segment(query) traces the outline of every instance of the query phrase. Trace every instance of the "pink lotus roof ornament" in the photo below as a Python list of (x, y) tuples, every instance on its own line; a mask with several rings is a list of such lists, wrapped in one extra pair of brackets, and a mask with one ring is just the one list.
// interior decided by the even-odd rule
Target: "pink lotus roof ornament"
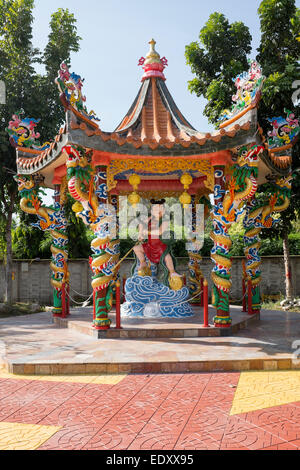
[(168, 66), (168, 62), (165, 57), (161, 58), (157, 51), (155, 50), (155, 46), (156, 42), (153, 38), (148, 44), (150, 44), (150, 49), (146, 57), (147, 58), (141, 57), (138, 64), (139, 66), (143, 66), (144, 74), (141, 81), (152, 77), (156, 78), (160, 78), (166, 80), (163, 72), (166, 66)]

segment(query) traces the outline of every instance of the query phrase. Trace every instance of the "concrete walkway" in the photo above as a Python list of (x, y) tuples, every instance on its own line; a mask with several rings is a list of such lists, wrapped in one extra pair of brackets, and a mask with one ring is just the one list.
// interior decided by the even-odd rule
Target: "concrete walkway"
[[(58, 329), (52, 322), (51, 314), (47, 312), (26, 316), (4, 319), (0, 320), (0, 354), (2, 361), (10, 372), (21, 374), (98, 373), (157, 372), (175, 372), (229, 370), (249, 370), (300, 369), (293, 347), (293, 343), (300, 340), (300, 313), (289, 313), (278, 311), (261, 311), (261, 321), (255, 323), (231, 337), (131, 339), (124, 338), (98, 340), (69, 329)], [(232, 315), (235, 310), (240, 308), (232, 307)]]

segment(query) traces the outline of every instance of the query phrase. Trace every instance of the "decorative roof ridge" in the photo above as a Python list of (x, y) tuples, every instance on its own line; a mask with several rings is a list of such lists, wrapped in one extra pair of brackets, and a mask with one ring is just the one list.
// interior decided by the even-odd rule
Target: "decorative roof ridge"
[[(35, 166), (39, 166), (52, 154), (53, 150), (56, 150), (58, 145), (62, 140), (64, 135), (66, 135), (66, 123), (60, 128), (59, 132), (49, 147), (45, 150), (41, 152), (36, 153), (35, 149), (26, 149), (22, 147), (17, 147), (17, 158), (16, 160), (18, 169), (23, 168), (27, 169)], [(22, 153), (32, 154), (30, 156), (26, 157), (21, 156)]]
[(256, 108), (261, 96), (261, 94), (260, 92), (257, 96), (257, 98), (248, 106), (238, 113), (233, 116), (233, 117), (225, 121), (219, 125), (220, 130), (221, 129), (225, 129), (223, 128), (227, 127), (240, 119), (246, 114), (255, 108)]
[(220, 128), (225, 127), (243, 116), (247, 112), (257, 106), (258, 103), (261, 97), (261, 91), (265, 78), (262, 74), (261, 66), (254, 60), (249, 60), (249, 70), (240, 74), (233, 80), (237, 89), (236, 94), (232, 96), (232, 103), (231, 109), (224, 110), (218, 121), (225, 121), (220, 124)]
[(93, 127), (97, 126), (99, 125), (95, 122), (100, 120), (96, 115), (94, 111), (88, 112), (86, 105), (85, 106), (86, 98), (82, 92), (84, 81), (81, 76), (74, 73), (75, 72), (70, 73), (69, 69), (66, 63), (62, 61), (58, 75), (55, 81), (59, 89), (60, 93), (60, 98), (65, 109), (71, 109), (76, 115), (80, 115), (83, 119), (87, 120)]
[(66, 98), (64, 94), (60, 94), (60, 99), (65, 109), (70, 111), (77, 117), (81, 119), (85, 122), (87, 123), (87, 125), (92, 127), (96, 129), (100, 129), (99, 125), (95, 122), (86, 117), (86, 115), (80, 112), (66, 100)]
[(225, 137), (234, 138), (238, 132), (248, 132), (251, 128), (251, 121), (248, 121), (242, 124), (236, 124), (228, 129), (223, 129), (217, 130), (211, 133), (201, 134), (198, 132), (192, 135), (188, 135), (186, 132), (185, 127), (181, 126), (181, 134), (173, 138), (172, 141), (160, 137), (156, 139), (145, 136), (140, 138), (130, 134), (126, 136), (122, 136), (122, 133), (116, 132), (104, 132), (99, 129), (89, 129), (85, 121), (80, 123), (77, 121), (71, 119), (70, 126), (71, 130), (77, 130), (79, 129), (85, 133), (88, 137), (98, 136), (105, 142), (110, 141), (115, 141), (117, 145), (122, 146), (126, 143), (132, 145), (136, 148), (146, 145), (152, 149), (156, 149), (159, 146), (171, 149), (177, 144), (181, 145), (183, 147), (189, 147), (190, 145), (195, 143), (201, 146), (205, 145), (207, 141), (220, 142)]

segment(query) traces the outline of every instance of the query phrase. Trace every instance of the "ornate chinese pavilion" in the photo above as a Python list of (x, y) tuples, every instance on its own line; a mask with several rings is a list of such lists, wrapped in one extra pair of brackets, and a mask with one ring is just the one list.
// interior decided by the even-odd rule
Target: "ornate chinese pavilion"
[[(219, 129), (211, 133), (202, 133), (193, 128), (177, 107), (167, 87), (164, 72), (168, 62), (155, 51), (155, 40), (150, 40), (150, 52), (138, 62), (144, 70), (139, 91), (131, 107), (114, 132), (103, 132), (95, 113), (87, 110), (82, 89), (83, 83), (80, 76), (70, 73), (66, 65), (62, 63), (57, 80), (62, 104), (66, 112), (65, 124), (52, 142), (41, 145), (35, 129), (38, 121), (15, 114), (7, 129), (12, 144), (16, 147), (19, 191), (21, 195), (21, 207), (25, 212), (37, 215), (36, 227), (52, 232), (52, 283), (54, 294), (54, 316), (67, 315), (69, 273), (67, 264), (68, 254), (67, 223), (64, 208), (67, 191), (74, 198), (73, 209), (93, 231), (91, 266), (93, 272), (94, 312), (93, 324), (96, 329), (106, 329), (110, 327), (109, 313), (111, 309), (113, 290), (117, 275), (116, 265), (119, 259), (119, 245), (118, 234), (111, 231), (113, 213), (109, 209), (108, 202), (117, 208), (119, 195), (127, 195), (132, 203), (151, 198), (177, 197), (183, 205), (208, 200), (213, 193), (214, 203), (210, 213), (214, 228), (211, 235), (214, 244), (211, 255), (214, 266), (212, 272), (212, 302), (216, 309), (215, 326), (226, 327), (231, 325), (229, 298), (231, 283), (231, 240), (227, 230), (244, 214), (245, 269), (244, 276), (251, 281), (252, 308), (254, 313), (260, 310), (259, 284), (261, 279), (259, 250), (261, 229), (270, 227), (276, 222), (272, 215), (288, 208), (291, 185), (291, 149), (299, 131), (299, 122), (289, 110), (286, 117), (270, 119), (272, 129), (266, 137), (257, 121), (257, 111), (264, 80), (259, 64), (251, 61), (249, 71), (238, 76), (235, 82), (237, 90), (232, 107), (221, 115)], [(189, 289), (194, 298), (201, 289), (201, 255), (195, 246), (189, 253)], [(273, 194), (266, 205), (255, 199), (257, 188), (265, 182), (272, 184)], [(45, 207), (39, 194), (40, 187), (55, 189), (53, 207)]]

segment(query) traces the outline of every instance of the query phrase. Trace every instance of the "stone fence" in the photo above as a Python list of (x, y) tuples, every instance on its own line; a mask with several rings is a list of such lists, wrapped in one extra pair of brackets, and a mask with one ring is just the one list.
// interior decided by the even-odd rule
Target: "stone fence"
[[(13, 264), (13, 283), (14, 301), (19, 302), (36, 302), (43, 305), (52, 305), (52, 289), (50, 285), (50, 277), (51, 273), (49, 260), (15, 260)], [(285, 292), (285, 278), (283, 257), (279, 256), (262, 257), (262, 274), (261, 293), (267, 295), (273, 295)], [(71, 297), (78, 299), (78, 296), (87, 297), (92, 292), (91, 285), (91, 272), (88, 261), (89, 260), (83, 259), (77, 260), (70, 260), (69, 265), (71, 285)], [(233, 257), (232, 276), (232, 284), (231, 299), (237, 300), (242, 298), (242, 257)], [(291, 262), (292, 280), (295, 296), (300, 296), (300, 256), (291, 256)], [(210, 258), (203, 258), (202, 263), (202, 271), (209, 283), (209, 293), (211, 288), (210, 274), (213, 264)], [(177, 270), (180, 274), (187, 273), (188, 258), (179, 258), (177, 261)], [(129, 276), (133, 260), (128, 258), (121, 265), (121, 276)], [(0, 262), (0, 302), (3, 301), (4, 291), (4, 267), (2, 262)]]

